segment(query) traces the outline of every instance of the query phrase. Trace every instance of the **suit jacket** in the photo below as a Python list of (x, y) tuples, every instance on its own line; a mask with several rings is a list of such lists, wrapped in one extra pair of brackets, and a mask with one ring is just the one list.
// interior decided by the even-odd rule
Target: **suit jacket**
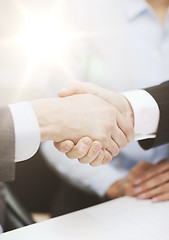
[(167, 81), (159, 85), (145, 89), (146, 91), (152, 95), (152, 96), (156, 101), (159, 107), (160, 113), (160, 119), (157, 132), (156, 137), (155, 139), (149, 139), (142, 141), (139, 142), (141, 146), (145, 149), (147, 149), (164, 144), (168, 142), (169, 142), (169, 81)]
[(3, 191), (3, 185), (4, 184), (0, 183), (0, 225), (3, 227), (4, 226), (5, 214), (6, 209), (5, 198)]
[[(15, 171), (15, 166), (14, 162), (15, 156), (15, 140), (13, 122), (12, 118), (11, 113), (8, 107), (0, 107), (0, 181), (10, 181), (14, 179)], [(4, 225), (5, 211), (5, 200), (4, 195), (2, 190), (3, 186), (1, 182), (0, 184), (0, 225), (2, 226)]]
[(15, 139), (13, 121), (12, 116), (10, 111), (8, 107), (0, 107), (0, 181), (10, 181), (14, 180), (15, 170), (15, 162), (14, 164), (15, 156)]

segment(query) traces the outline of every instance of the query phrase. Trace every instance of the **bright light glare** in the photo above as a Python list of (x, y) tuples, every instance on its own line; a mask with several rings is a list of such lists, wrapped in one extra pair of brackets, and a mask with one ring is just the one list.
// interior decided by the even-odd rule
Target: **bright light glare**
[[(35, 96), (40, 97), (45, 95), (49, 84), (52, 80), (52, 84), (57, 83), (51, 88), (57, 89), (58, 85), (62, 87), (62, 83), (66, 78), (74, 79), (74, 73), (72, 70), (72, 61), (71, 54), (84, 37), (87, 34), (78, 29), (77, 23), (75, 20), (74, 12), (70, 11), (68, 3), (67, 5), (67, 0), (56, 1), (54, 5), (46, 11), (45, 11), (43, 3), (41, 6), (41, 1), (35, 5), (37, 9), (37, 14), (33, 11), (34, 1), (29, 1), (13, 0), (18, 10), (23, 17), (23, 23), (18, 36), (18, 32), (7, 39), (0, 39), (0, 46), (5, 46), (8, 51), (8, 46), (14, 48), (18, 49), (18, 55), (16, 55), (14, 60), (12, 58), (11, 62), (17, 60), (16, 61), (18, 68), (13, 70), (14, 73), (11, 78), (8, 77), (6, 85), (10, 86), (8, 79), (11, 79), (12, 84), (16, 90), (13, 90), (12, 100), (19, 101), (25, 100), (28, 92), (28, 100)], [(42, 12), (38, 10), (38, 8), (42, 8)], [(20, 61), (24, 60), (24, 66)], [(21, 52), (21, 58), (19, 57)], [(34, 90), (35, 94), (32, 94)]]
[(53, 59), (56, 61), (61, 61), (65, 54), (71, 41), (75, 38), (75, 33), (71, 32), (69, 29), (65, 29), (63, 26), (56, 24), (56, 21), (52, 21), (54, 20), (50, 18), (48, 19), (42, 19), (42, 18), (37, 20), (35, 19), (30, 18), (27, 22), (27, 26), (24, 32), (20, 37), (19, 41), (21, 45), (23, 45), (27, 52), (31, 62), (36, 62), (41, 60), (42, 59)]

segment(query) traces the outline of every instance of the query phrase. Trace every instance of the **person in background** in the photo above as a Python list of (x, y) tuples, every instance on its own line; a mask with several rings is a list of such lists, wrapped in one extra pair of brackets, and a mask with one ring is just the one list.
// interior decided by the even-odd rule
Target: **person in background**
[[(169, 20), (168, 11), (169, 1), (149, 1), (141, 0), (134, 2), (129, 0), (125, 1), (96, 1), (80, 1), (73, 3), (74, 11), (77, 15), (81, 37), (79, 43), (76, 43), (76, 47), (72, 47), (71, 58), (71, 66), (74, 71), (74, 79), (96, 83), (110, 90), (121, 92), (128, 90), (148, 87), (152, 85), (158, 84), (168, 79), (169, 73), (169, 27), (168, 29)], [(93, 169), (88, 166), (83, 167), (77, 162), (73, 162), (72, 166), (66, 158), (61, 161), (55, 161), (56, 157), (56, 152), (51, 150), (53, 146), (45, 144), (42, 150), (47, 158), (54, 163), (57, 171), (64, 175), (66, 179), (71, 180), (73, 184), (88, 191), (89, 190), (96, 193), (101, 197), (107, 196), (110, 198), (114, 196), (114, 186), (117, 186), (116, 182), (126, 177), (128, 173), (139, 161), (144, 160), (151, 163), (156, 164), (160, 159), (168, 157), (169, 153), (168, 145), (161, 146), (144, 152), (136, 141), (130, 144), (108, 165)], [(51, 151), (49, 156), (47, 152), (48, 147)], [(58, 152), (57, 158), (63, 158)]]
[[(49, 140), (53, 140), (57, 143), (70, 138), (79, 147), (80, 151), (74, 151), (75, 156), (80, 158), (82, 162), (87, 162), (94, 166), (111, 159), (109, 155), (117, 154), (116, 147), (123, 146), (127, 143), (126, 133), (122, 133), (123, 126), (126, 126), (126, 117), (121, 115), (112, 105), (96, 96), (88, 94), (78, 95), (57, 99), (42, 99), (29, 102), (18, 103), (0, 108), (0, 134), (1, 138), (0, 143), (0, 181), (9, 181), (14, 180), (15, 170), (15, 161), (25, 160), (33, 156), (39, 148), (40, 142)], [(83, 140), (85, 135), (89, 137), (83, 142), (78, 140)], [(133, 130), (133, 124), (129, 118), (129, 122)], [(3, 205), (0, 204), (2, 208), (0, 212), (3, 213)], [(118, 142), (118, 144), (114, 143), (115, 138)], [(3, 189), (0, 189), (0, 195)], [(88, 107), (90, 102), (90, 110)], [(86, 145), (86, 149), (82, 146)], [(107, 158), (106, 152), (109, 154)]]
[[(1, 20), (4, 24), (1, 25), (1, 37), (0, 41), (1, 61), (1, 102), (5, 104), (26, 100), (39, 97), (55, 97), (57, 89), (61, 87), (66, 78), (92, 81), (107, 88), (121, 91), (150, 86), (166, 79), (168, 73), (168, 69), (167, 18), (163, 29), (160, 30), (158, 22), (153, 10), (158, 10), (158, 16), (164, 18), (167, 7), (163, 1), (156, 3), (161, 5), (151, 7), (152, 3), (147, 4), (145, 0), (138, 3), (134, 3), (130, 1), (63, 1), (51, 1), (39, 3), (32, 3), (28, 1), (22, 1), (12, 2), (8, 0), (1, 5)], [(52, 143), (45, 154), (47, 158), (55, 162), (60, 162), (56, 169), (65, 175), (72, 172), (73, 179), (74, 183), (96, 192), (99, 196), (103, 196), (111, 184), (128, 172), (128, 168), (135, 164), (135, 160), (130, 155), (130, 148), (128, 151), (130, 162), (129, 167), (118, 159), (114, 167), (104, 166), (93, 169), (86, 165), (80, 167), (77, 162), (64, 162), (68, 159), (63, 159), (63, 155), (56, 154)], [(67, 30), (74, 32), (77, 37), (76, 41), (67, 35)], [(50, 26), (52, 26), (52, 33), (56, 33), (56, 37), (49, 34)], [(55, 13), (54, 8), (58, 9), (57, 14), (52, 15), (51, 10)], [(163, 149), (163, 158), (167, 155), (166, 150)], [(67, 41), (61, 38), (63, 33), (65, 34)], [(51, 39), (54, 39), (56, 50), (52, 44)], [(78, 13), (78, 20), (72, 18)], [(43, 16), (38, 23), (37, 16)], [(45, 43), (50, 39), (50, 43), (46, 47)], [(52, 16), (50, 25), (48, 16)], [(57, 56), (53, 62), (53, 53)], [(148, 153), (152, 156), (159, 152), (155, 150), (155, 154)], [(77, 28), (71, 27), (74, 23)], [(66, 32), (64, 26), (68, 25)], [(33, 19), (33, 24), (28, 20)], [(78, 171), (74, 166), (78, 165)], [(64, 8), (67, 11), (60, 11)], [(31, 18), (26, 18), (31, 14)], [(41, 22), (43, 26), (38, 26)], [(93, 14), (93, 8), (96, 14)], [(62, 26), (58, 25), (63, 22)], [(142, 155), (143, 159), (147, 158)], [(61, 18), (65, 15), (65, 19)], [(25, 30), (25, 26), (29, 28)], [(70, 49), (66, 48), (70, 45)], [(52, 150), (50, 154), (48, 150)], [(157, 155), (155, 159), (159, 159)]]
[[(131, 108), (131, 113), (129, 114), (134, 116), (135, 139), (146, 139), (139, 142), (144, 149), (149, 149), (169, 142), (169, 102), (169, 81), (163, 82), (163, 84), (142, 90), (131, 91), (120, 94), (104, 89), (89, 83), (81, 83), (75, 82), (71, 84), (65, 89), (60, 92), (59, 96), (63, 97), (76, 94), (82, 94), (89, 93), (98, 96), (107, 101), (117, 108), (121, 113), (125, 112), (126, 105), (122, 102), (126, 98)], [(124, 178), (114, 183), (107, 193), (112, 199), (126, 195), (138, 197), (140, 199), (152, 199), (153, 202), (157, 202), (169, 200), (169, 186), (168, 182), (169, 178), (168, 174), (169, 164), (169, 159), (164, 159), (155, 165), (144, 161), (139, 162), (136, 166), (132, 168), (128, 175)], [(64, 151), (64, 142), (55, 145), (59, 150)], [(70, 158), (72, 157), (72, 153), (75, 149), (74, 148), (65, 154)]]

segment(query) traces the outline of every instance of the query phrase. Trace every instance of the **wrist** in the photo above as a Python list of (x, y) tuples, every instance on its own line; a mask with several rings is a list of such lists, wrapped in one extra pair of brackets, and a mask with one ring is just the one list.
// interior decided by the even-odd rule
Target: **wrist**
[(117, 109), (125, 118), (131, 122), (134, 127), (134, 114), (133, 109), (130, 103), (126, 97), (122, 94), (121, 94), (114, 92), (112, 93), (111, 91), (111, 97), (113, 106), (117, 108)]
[(132, 107), (130, 103), (127, 98), (123, 95), (121, 95), (123, 99), (123, 103), (124, 107), (122, 114), (128, 118), (131, 119), (133, 125), (134, 127), (134, 112)]
[(61, 126), (60, 111), (61, 113), (59, 106), (59, 99), (41, 99), (39, 100), (34, 100), (30, 102), (31, 104), (37, 119), (40, 129), (41, 138), (41, 142), (49, 140), (52, 140), (57, 142), (60, 141), (62, 131), (61, 130)]

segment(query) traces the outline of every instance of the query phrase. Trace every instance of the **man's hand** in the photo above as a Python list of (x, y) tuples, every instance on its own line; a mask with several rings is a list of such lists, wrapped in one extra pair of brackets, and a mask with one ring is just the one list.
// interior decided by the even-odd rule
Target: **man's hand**
[[(55, 141), (54, 145), (59, 151), (65, 153), (68, 158), (73, 159), (77, 158), (78, 159), (80, 163), (90, 163), (91, 166), (96, 166), (101, 165), (104, 160), (105, 158), (106, 160), (106, 156), (103, 151), (101, 143), (97, 141), (93, 141), (92, 139), (88, 137), (83, 137), (85, 138), (80, 139), (78, 143), (76, 144), (69, 140), (64, 141), (60, 143), (56, 143)], [(108, 152), (106, 153), (109, 155), (107, 156), (111, 158), (111, 154)]]
[[(119, 112), (111, 105), (105, 101), (101, 99), (96, 96), (88, 94), (81, 95), (77, 95), (59, 99), (34, 100), (31, 103), (38, 120), (41, 131), (41, 141), (50, 140), (57, 142), (61, 142), (64, 140), (70, 139), (76, 145), (80, 139), (86, 136), (90, 137), (94, 141), (101, 143), (102, 145), (102, 150), (100, 154), (102, 155), (106, 152), (110, 153), (106, 161), (110, 161), (112, 157), (118, 154), (120, 149), (127, 144), (128, 140), (127, 138), (121, 129), (124, 129), (125, 125), (123, 118)], [(87, 162), (87, 158), (83, 161)]]
[[(124, 128), (122, 130), (125, 135), (127, 139), (127, 142), (131, 142), (134, 138), (134, 129), (133, 124), (134, 126), (134, 120), (132, 108), (127, 100), (123, 95), (115, 93), (111, 91), (109, 91), (96, 85), (91, 83), (71, 82), (70, 82), (68, 86), (57, 94), (61, 97), (64, 97), (76, 94), (84, 94), (89, 93), (97, 96), (103, 99), (114, 106), (115, 107), (120, 111), (124, 118), (123, 119), (123, 126)], [(111, 158), (108, 152), (104, 150), (104, 160), (101, 162), (105, 164), (110, 161)], [(64, 142), (60, 142), (62, 143), (55, 144), (56, 148), (62, 151), (64, 150), (62, 149), (65, 144)], [(71, 157), (71, 152), (67, 151), (67, 155), (70, 159)], [(95, 166), (99, 165), (101, 160), (99, 161), (93, 161), (95, 162)], [(77, 156), (76, 154), (76, 158), (80, 158)]]
[(108, 197), (111, 199), (117, 198), (123, 196), (135, 196), (136, 198), (137, 194), (135, 192), (135, 188), (134, 184), (136, 180), (138, 177), (143, 175), (146, 171), (154, 166), (150, 163), (143, 161), (142, 161), (137, 164), (137, 165), (133, 167), (129, 173), (125, 178), (121, 179), (116, 182), (107, 190), (106, 195)]
[(146, 172), (142, 176), (138, 177), (135, 181), (135, 186), (134, 191), (138, 198), (143, 199), (152, 199), (153, 202), (159, 202), (169, 200), (169, 159), (166, 159), (159, 162), (159, 163), (155, 165)]
[(125, 129), (122, 129), (129, 141), (129, 142), (133, 141), (134, 137), (134, 118), (133, 111), (130, 104), (126, 98), (122, 95), (105, 89), (98, 86), (92, 83), (76, 82), (69, 82), (69, 83), (64, 90), (63, 88), (58, 94), (59, 97), (64, 97), (77, 94), (92, 94), (99, 97), (103, 99), (114, 106), (122, 115), (125, 119), (126, 123), (125, 125)]
[(64, 90), (63, 88), (58, 94), (59, 97), (64, 97), (73, 95), (78, 94), (92, 94), (99, 97), (103, 99), (114, 106), (126, 119), (128, 126), (125, 130), (129, 141), (133, 141), (134, 137), (134, 131), (133, 127), (134, 123), (134, 117), (132, 108), (130, 104), (126, 98), (121, 94), (111, 91), (108, 90), (98, 86), (92, 83), (86, 82), (88, 83), (82, 82), (74, 81), (70, 81)]
[(109, 198), (115, 198), (127, 195), (130, 196), (134, 196), (139, 198), (140, 199), (152, 199), (152, 202), (158, 202), (165, 201), (169, 200), (169, 159), (161, 160), (158, 164), (154, 165), (143, 161), (137, 164), (130, 172), (127, 177), (118, 181), (109, 188), (106, 194)]

